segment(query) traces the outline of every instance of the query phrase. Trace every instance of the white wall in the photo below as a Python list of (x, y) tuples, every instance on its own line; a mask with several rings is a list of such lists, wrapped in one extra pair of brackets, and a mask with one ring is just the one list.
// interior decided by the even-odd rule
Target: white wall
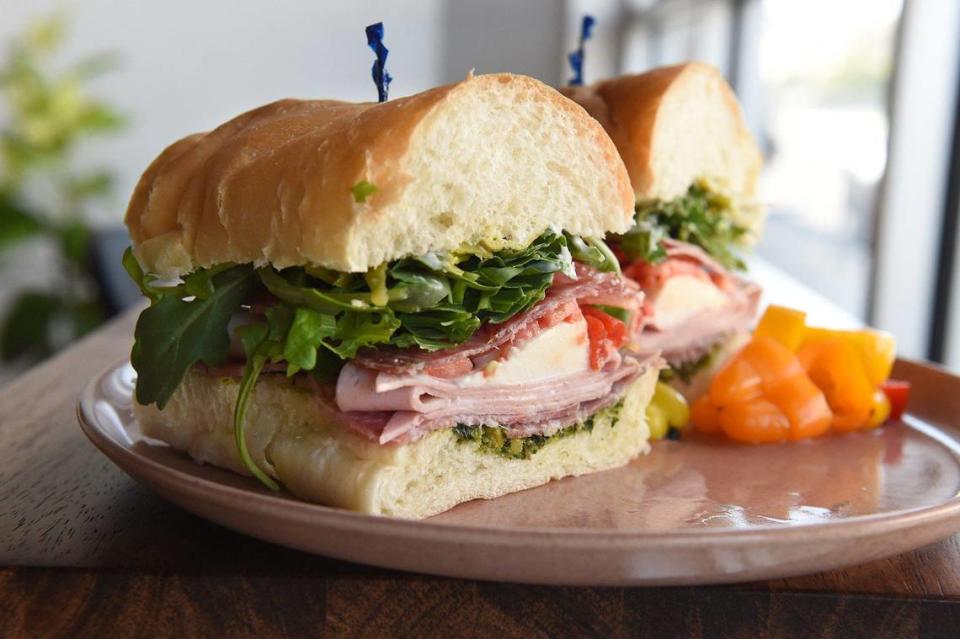
[(352, 100), (376, 100), (376, 91), (369, 74), (374, 55), (366, 46), (364, 26), (382, 19), (385, 24), (385, 42), (390, 50), (387, 67), (394, 78), (390, 95), (395, 96), (416, 92), (441, 82), (440, 30), (443, 17), (440, 0), (263, 1), (213, 0), (85, 0), (65, 3), (61, 0), (0, 0), (0, 48), (34, 18), (64, 8), (72, 27), (63, 59), (70, 60), (101, 49), (117, 51), (122, 66), (93, 85), (97, 91), (131, 117), (128, 130), (83, 149), (83, 158), (103, 163), (115, 170), (119, 179), (116, 197), (101, 214), (101, 221), (119, 223), (127, 198), (142, 170), (165, 146), (183, 135), (212, 127), (242, 111), (282, 97), (325, 97)]
[(547, 83), (555, 85), (565, 81), (567, 74), (561, 72), (566, 48), (575, 48), (574, 39), (563, 38), (564, 18), (564, 0), (446, 0), (443, 4), (442, 52), (443, 82), (459, 81), (473, 67), (477, 73), (510, 72), (533, 76)]

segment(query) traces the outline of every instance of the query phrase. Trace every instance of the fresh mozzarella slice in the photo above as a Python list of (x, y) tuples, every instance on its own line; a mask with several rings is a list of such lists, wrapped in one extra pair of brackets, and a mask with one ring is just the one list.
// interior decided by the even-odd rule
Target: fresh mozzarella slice
[(653, 301), (653, 315), (659, 328), (665, 330), (680, 324), (690, 317), (706, 310), (722, 308), (730, 302), (727, 295), (712, 283), (701, 278), (688, 275), (676, 275), (668, 279), (657, 293)]
[(571, 322), (562, 322), (547, 329), (518, 348), (513, 350), (506, 359), (492, 362), (485, 369), (466, 376), (457, 381), (458, 385), (465, 387), (518, 384), (581, 372), (589, 369), (589, 342), (585, 320), (581, 316)]

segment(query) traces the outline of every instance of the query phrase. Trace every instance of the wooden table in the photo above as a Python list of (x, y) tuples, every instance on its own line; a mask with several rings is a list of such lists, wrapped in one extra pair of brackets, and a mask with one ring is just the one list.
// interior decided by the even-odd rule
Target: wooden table
[(735, 586), (652, 589), (606, 588), (557, 588), (474, 582), (394, 572), (307, 555), (245, 537), (199, 519), (164, 502), (117, 469), (82, 436), (75, 417), (75, 400), (88, 378), (128, 355), (134, 317), (129, 313), (0, 390), (0, 566), (0, 637), (23, 636), (295, 636), (319, 634), (338, 636), (571, 636), (711, 636), (960, 637), (960, 535), (909, 554), (853, 568), (805, 577)]

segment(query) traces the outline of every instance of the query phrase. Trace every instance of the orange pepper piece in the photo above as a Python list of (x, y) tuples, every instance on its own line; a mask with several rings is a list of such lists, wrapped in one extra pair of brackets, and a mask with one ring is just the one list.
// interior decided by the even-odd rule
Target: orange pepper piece
[(820, 435), (830, 427), (833, 416), (825, 396), (811, 380), (795, 355), (774, 339), (760, 336), (753, 339), (720, 369), (712, 382), (709, 392), (694, 404), (692, 418), (698, 429), (705, 432), (717, 432), (717, 425), (726, 434), (737, 441), (752, 442), (767, 442), (793, 440)]
[(789, 417), (791, 425), (790, 440), (798, 440), (820, 436), (829, 430), (833, 421), (833, 414), (823, 393), (808, 377), (802, 377), (797, 383), (790, 394), (779, 406)]
[(832, 416), (828, 403), (824, 395), (807, 374), (797, 357), (784, 346), (769, 338), (760, 337), (752, 340), (744, 350), (744, 355), (754, 366), (762, 376), (765, 397), (785, 413), (791, 425), (788, 439), (794, 440), (818, 436), (830, 428)]
[(741, 350), (740, 357), (755, 370), (762, 380), (763, 393), (775, 403), (779, 404), (782, 399), (791, 392), (798, 379), (806, 376), (805, 371), (793, 353), (785, 347), (771, 338), (763, 337), (755, 337)]
[(717, 406), (724, 406), (738, 402), (748, 402), (761, 398), (763, 394), (763, 387), (761, 377), (750, 363), (738, 356), (734, 356), (716, 373), (709, 390), (710, 401)]
[(749, 402), (737, 403), (724, 408), (720, 412), (720, 423), (725, 434), (733, 440), (748, 443), (771, 443), (780, 442), (790, 438), (792, 426), (788, 417), (776, 405), (763, 398)]
[(723, 429), (720, 422), (721, 411), (715, 404), (711, 402), (709, 395), (705, 394), (696, 400), (691, 407), (691, 421), (699, 431), (709, 434), (723, 434)]
[(864, 368), (863, 362), (855, 347), (849, 342), (839, 338), (825, 338), (820, 340), (804, 342), (796, 356), (815, 384), (822, 390), (833, 413), (832, 427), (839, 432), (847, 432), (861, 429), (866, 426), (873, 407), (875, 390)]

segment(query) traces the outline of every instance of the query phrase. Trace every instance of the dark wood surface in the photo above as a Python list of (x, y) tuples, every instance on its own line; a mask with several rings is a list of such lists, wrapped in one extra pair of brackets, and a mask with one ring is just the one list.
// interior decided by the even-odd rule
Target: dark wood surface
[(74, 417), (77, 395), (90, 377), (127, 355), (134, 316), (127, 314), (0, 391), (0, 636), (62, 636), (255, 635), (263, 637), (320, 634), (332, 636), (652, 636), (773, 636), (960, 637), (960, 535), (905, 555), (848, 569), (785, 580), (724, 587), (640, 589), (612, 588), (557, 588), (474, 582), (393, 572), (312, 556), (278, 547), (228, 531), (167, 504), (118, 470), (83, 437)]

